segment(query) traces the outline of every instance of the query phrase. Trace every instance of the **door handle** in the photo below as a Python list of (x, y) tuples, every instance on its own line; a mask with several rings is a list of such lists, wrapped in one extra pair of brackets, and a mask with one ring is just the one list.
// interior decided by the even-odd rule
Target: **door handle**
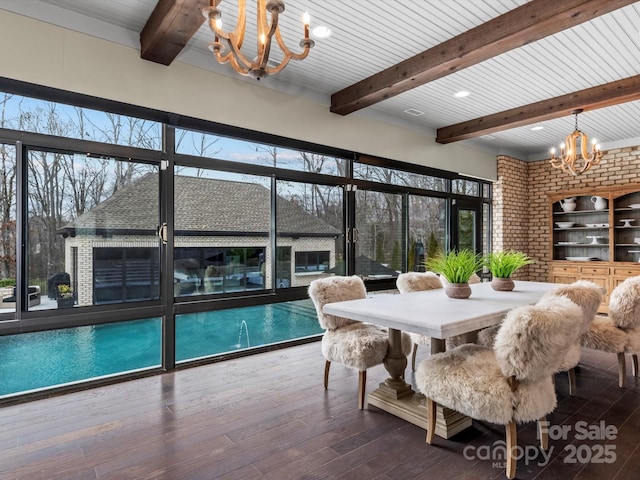
[(157, 233), (163, 245), (167, 245), (167, 223), (163, 223), (158, 229)]

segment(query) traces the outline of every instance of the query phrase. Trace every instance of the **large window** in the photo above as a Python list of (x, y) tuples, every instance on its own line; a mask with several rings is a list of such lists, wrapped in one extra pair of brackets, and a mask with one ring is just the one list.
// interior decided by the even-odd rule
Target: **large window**
[(427, 259), (437, 256), (447, 250), (447, 216), (446, 199), (414, 195), (409, 195), (409, 238), (408, 271), (425, 271), (424, 264)]
[(66, 138), (83, 139), (98, 142), (157, 150), (161, 148), (162, 143), (160, 123), (144, 119), (55, 102), (44, 101), (13, 94), (0, 93), (0, 127), (22, 131), (46, 134)]
[(279, 257), (277, 267), (277, 287), (281, 288), (288, 287), (307, 286), (313, 279), (335, 273), (335, 267), (343, 262), (344, 257), (343, 212), (343, 187), (278, 180), (276, 184), (278, 193), (276, 201), (277, 235), (276, 240)]
[(158, 298), (158, 253), (159, 243), (156, 231), (159, 224), (159, 184), (157, 168), (150, 165), (110, 158), (95, 158), (82, 154), (72, 154), (53, 151), (29, 150), (27, 158), (28, 204), (28, 288), (37, 290), (39, 297), (37, 302), (30, 299), (29, 308), (37, 309), (92, 305), (102, 303), (125, 302)]
[(271, 264), (271, 192), (270, 179), (265, 177), (233, 174), (204, 169), (177, 167), (175, 180), (174, 273), (174, 293), (175, 297), (220, 293), (224, 293), (271, 288), (272, 282), (271, 270), (265, 266)]
[(356, 193), (356, 232), (355, 273), (369, 279), (389, 278), (397, 276), (403, 269), (403, 260), (406, 256), (403, 223), (403, 198), (401, 194), (386, 193), (359, 189)]
[[(78, 96), (78, 106), (0, 93), (0, 293), (0, 339), (14, 356), (5, 361), (18, 366), (28, 358), (14, 355), (28, 343), (48, 351), (67, 349), (72, 355), (87, 355), (85, 363), (68, 363), (78, 374), (67, 377), (71, 382), (143, 368), (173, 369), (176, 363), (310, 340), (322, 333), (306, 290), (312, 280), (333, 275), (362, 275), (370, 290), (393, 288), (396, 275), (404, 270), (422, 270), (425, 259), (451, 247), (456, 240), (480, 248), (489, 246), (490, 190), (488, 183), (446, 172), (377, 159), (356, 158), (357, 153), (179, 117), (175, 119), (180, 128), (158, 123), (167, 113), (139, 109), (140, 118), (111, 112), (136, 112), (136, 108), (100, 100), (100, 105), (110, 104), (109, 112), (96, 111), (94, 100)], [(47, 358), (36, 355), (28, 357), (32, 372), (48, 374)], [(469, 219), (456, 203), (462, 198), (477, 215)], [(88, 368), (86, 362), (108, 366), (106, 370)], [(10, 367), (0, 372), (0, 387), (8, 374)], [(139, 347), (147, 351), (143, 359), (136, 356)], [(118, 356), (132, 361), (109, 363)], [(60, 92), (51, 92), (51, 101), (61, 97)], [(66, 381), (61, 378), (35, 388)]]
[(270, 145), (199, 132), (176, 129), (176, 152), (185, 154), (201, 156), (252, 165), (260, 165), (293, 170), (331, 175), (344, 176), (346, 169), (346, 160), (342, 158), (314, 153), (307, 151), (301, 151)]

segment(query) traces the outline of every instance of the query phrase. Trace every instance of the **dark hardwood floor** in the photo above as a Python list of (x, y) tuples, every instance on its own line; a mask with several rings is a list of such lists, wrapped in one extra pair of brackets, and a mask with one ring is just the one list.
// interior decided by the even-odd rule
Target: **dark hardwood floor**
[[(425, 431), (373, 407), (361, 411), (357, 409), (357, 374), (337, 364), (333, 365), (328, 392), (322, 389), (323, 360), (318, 342), (296, 347), (46, 399), (0, 408), (0, 479), (277, 479), (345, 479), (352, 480), (505, 478), (502, 466), (489, 458), (504, 439), (504, 427), (480, 422), (449, 440), (437, 438), (432, 446), (425, 444)], [(627, 388), (618, 388), (615, 355), (585, 350), (577, 375), (578, 395), (570, 398), (566, 374), (557, 375), (558, 407), (551, 417), (551, 459), (545, 464), (536, 443), (535, 424), (522, 425), (518, 431), (518, 443), (531, 458), (518, 461), (518, 479), (640, 479), (640, 388), (629, 372)], [(369, 370), (368, 392), (387, 376), (382, 366)], [(579, 439), (587, 431), (599, 437), (607, 433), (610, 439)], [(572, 429), (562, 437), (559, 433), (561, 427)], [(614, 463), (601, 462), (615, 456)]]

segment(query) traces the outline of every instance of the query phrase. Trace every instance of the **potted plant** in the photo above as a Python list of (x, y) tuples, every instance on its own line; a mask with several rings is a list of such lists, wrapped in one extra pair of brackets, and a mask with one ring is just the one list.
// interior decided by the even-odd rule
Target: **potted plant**
[(511, 291), (514, 287), (514, 283), (511, 277), (515, 271), (522, 267), (533, 263), (533, 260), (526, 254), (522, 252), (510, 250), (491, 252), (484, 257), (483, 263), (489, 270), (494, 278), (491, 283), (493, 290), (504, 291)]
[(468, 282), (471, 276), (482, 268), (483, 262), (481, 257), (468, 249), (464, 249), (459, 251), (453, 251), (430, 258), (426, 260), (425, 265), (426, 269), (439, 274), (446, 279), (447, 283), (445, 289), (445, 293), (452, 298), (467, 298), (472, 294)]
[(71, 307), (74, 305), (74, 294), (73, 290), (70, 285), (66, 284), (59, 284), (57, 287), (58, 292), (57, 295), (57, 302), (58, 308), (62, 308)]

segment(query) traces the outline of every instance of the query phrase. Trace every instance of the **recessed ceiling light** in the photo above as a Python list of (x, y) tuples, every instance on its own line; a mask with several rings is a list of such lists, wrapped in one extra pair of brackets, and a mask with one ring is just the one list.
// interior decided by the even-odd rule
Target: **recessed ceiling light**
[(421, 111), (414, 108), (411, 108), (404, 110), (405, 111), (403, 112), (413, 116), (419, 116), (424, 114), (425, 113)]
[(532, 131), (536, 131), (541, 130), (545, 127), (542, 126), (535, 126), (531, 128)]
[(470, 95), (470, 92), (466, 91), (459, 91), (454, 94), (454, 96), (457, 98), (462, 98), (466, 97)]
[(482, 135), (480, 138), (487, 140), (493, 140), (497, 137), (495, 137), (489, 134), (485, 134), (487, 135)]
[(314, 27), (312, 30), (312, 35), (316, 38), (323, 39), (321, 38), (326, 38), (330, 36), (332, 32), (329, 28), (323, 25), (319, 25), (321, 26)]

